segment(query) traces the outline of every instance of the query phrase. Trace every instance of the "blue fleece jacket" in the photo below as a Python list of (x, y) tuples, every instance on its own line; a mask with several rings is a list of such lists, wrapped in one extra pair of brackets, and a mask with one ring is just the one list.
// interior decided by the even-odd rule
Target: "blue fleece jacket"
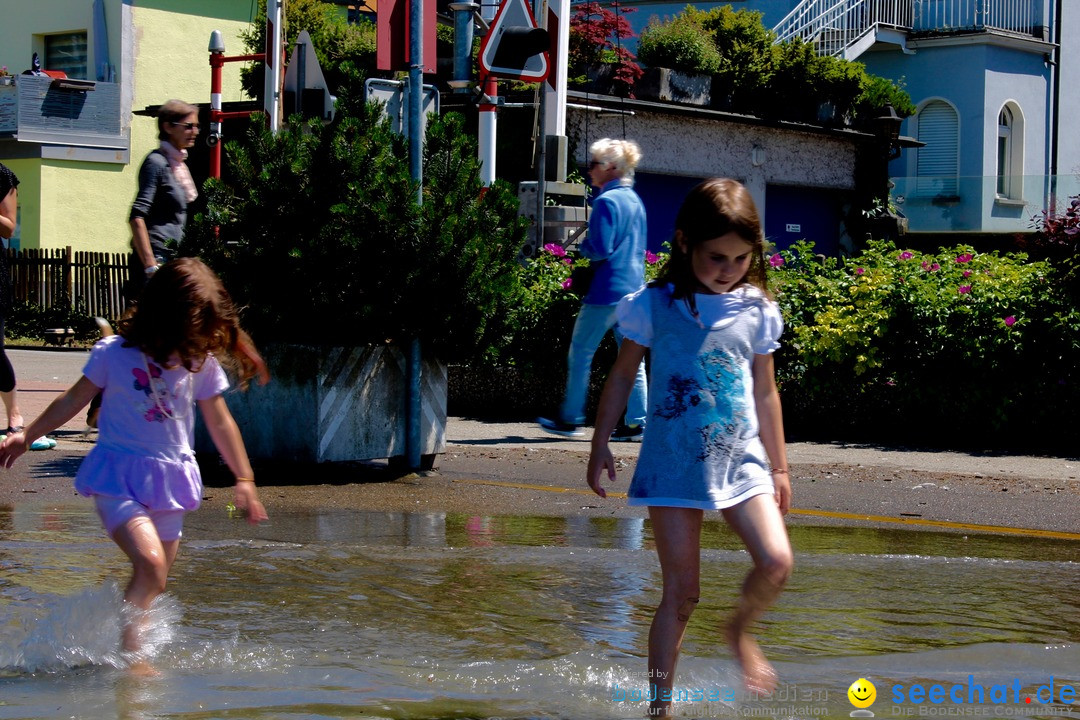
[(640, 198), (633, 189), (631, 184), (623, 179), (615, 179), (604, 185), (594, 200), (588, 224), (588, 233), (580, 245), (581, 252), (594, 265), (599, 264), (589, 291), (583, 299), (584, 303), (598, 305), (614, 305), (623, 297), (638, 290), (644, 283), (644, 258), (647, 246), (647, 229), (645, 208)]

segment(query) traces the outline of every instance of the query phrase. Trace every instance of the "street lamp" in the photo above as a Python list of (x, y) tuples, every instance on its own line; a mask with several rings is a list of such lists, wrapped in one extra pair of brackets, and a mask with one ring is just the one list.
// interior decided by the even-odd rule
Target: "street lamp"
[(901, 152), (899, 143), (900, 131), (903, 120), (896, 112), (895, 108), (890, 104), (886, 104), (883, 110), (883, 114), (873, 119), (880, 138), (886, 143), (888, 159), (892, 160), (898, 158)]

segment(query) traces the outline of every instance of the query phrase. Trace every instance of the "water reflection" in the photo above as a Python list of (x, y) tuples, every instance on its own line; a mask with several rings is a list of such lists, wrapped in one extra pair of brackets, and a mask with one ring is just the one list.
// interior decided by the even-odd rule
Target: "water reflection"
[[(614, 689), (640, 684), (649, 622), (661, 588), (649, 524), (641, 519), (483, 516), (476, 514), (342, 512), (281, 514), (257, 530), (205, 511), (192, 514), (170, 587), (176, 614), (160, 621), (174, 637), (155, 658), (165, 680), (142, 684), (109, 667), (99, 635), (114, 611), (103, 588), (128, 570), (86, 506), (47, 511), (0, 509), (0, 699), (0, 717), (71, 717), (72, 702), (99, 709), (102, 717), (426, 717), (641, 717), (641, 707), (613, 700)], [(846, 686), (859, 677), (890, 683), (1009, 676), (1035, 688), (1049, 677), (1079, 685), (1080, 585), (1074, 545), (1066, 541), (854, 528), (791, 527), (798, 564), (789, 588), (762, 628), (761, 640), (789, 685), (816, 695), (829, 714), (847, 715)], [(703, 530), (702, 601), (684, 643), (680, 682), (709, 688), (737, 687), (736, 674), (718, 633), (750, 561), (727, 526), (716, 521)], [(37, 656), (55, 659), (51, 672), (36, 676), (24, 652), (29, 628), (43, 623), (52, 630), (39, 635)], [(758, 702), (742, 699), (712, 710), (731, 713)]]

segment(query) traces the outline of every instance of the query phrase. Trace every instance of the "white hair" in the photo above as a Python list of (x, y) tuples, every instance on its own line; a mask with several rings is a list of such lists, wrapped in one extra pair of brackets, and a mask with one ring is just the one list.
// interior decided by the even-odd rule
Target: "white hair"
[(623, 179), (633, 180), (635, 169), (641, 158), (641, 149), (634, 141), (608, 138), (601, 138), (590, 145), (590, 154), (592, 158), (606, 164), (611, 163), (614, 167), (616, 176)]

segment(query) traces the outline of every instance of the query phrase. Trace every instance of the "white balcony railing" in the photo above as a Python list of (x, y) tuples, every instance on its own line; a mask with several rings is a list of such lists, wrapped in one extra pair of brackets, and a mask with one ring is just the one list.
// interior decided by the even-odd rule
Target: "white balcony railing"
[(803, 0), (774, 29), (779, 43), (797, 38), (817, 44), (820, 54), (840, 55), (867, 35), (885, 29), (918, 33), (1001, 32), (1026, 36), (1043, 37), (1043, 21), (1038, 0)]
[(120, 86), (114, 83), (75, 81), (68, 83), (48, 77), (18, 75), (13, 85), (0, 85), (0, 137), (8, 137), (23, 142), (128, 150), (127, 134), (121, 123)]

